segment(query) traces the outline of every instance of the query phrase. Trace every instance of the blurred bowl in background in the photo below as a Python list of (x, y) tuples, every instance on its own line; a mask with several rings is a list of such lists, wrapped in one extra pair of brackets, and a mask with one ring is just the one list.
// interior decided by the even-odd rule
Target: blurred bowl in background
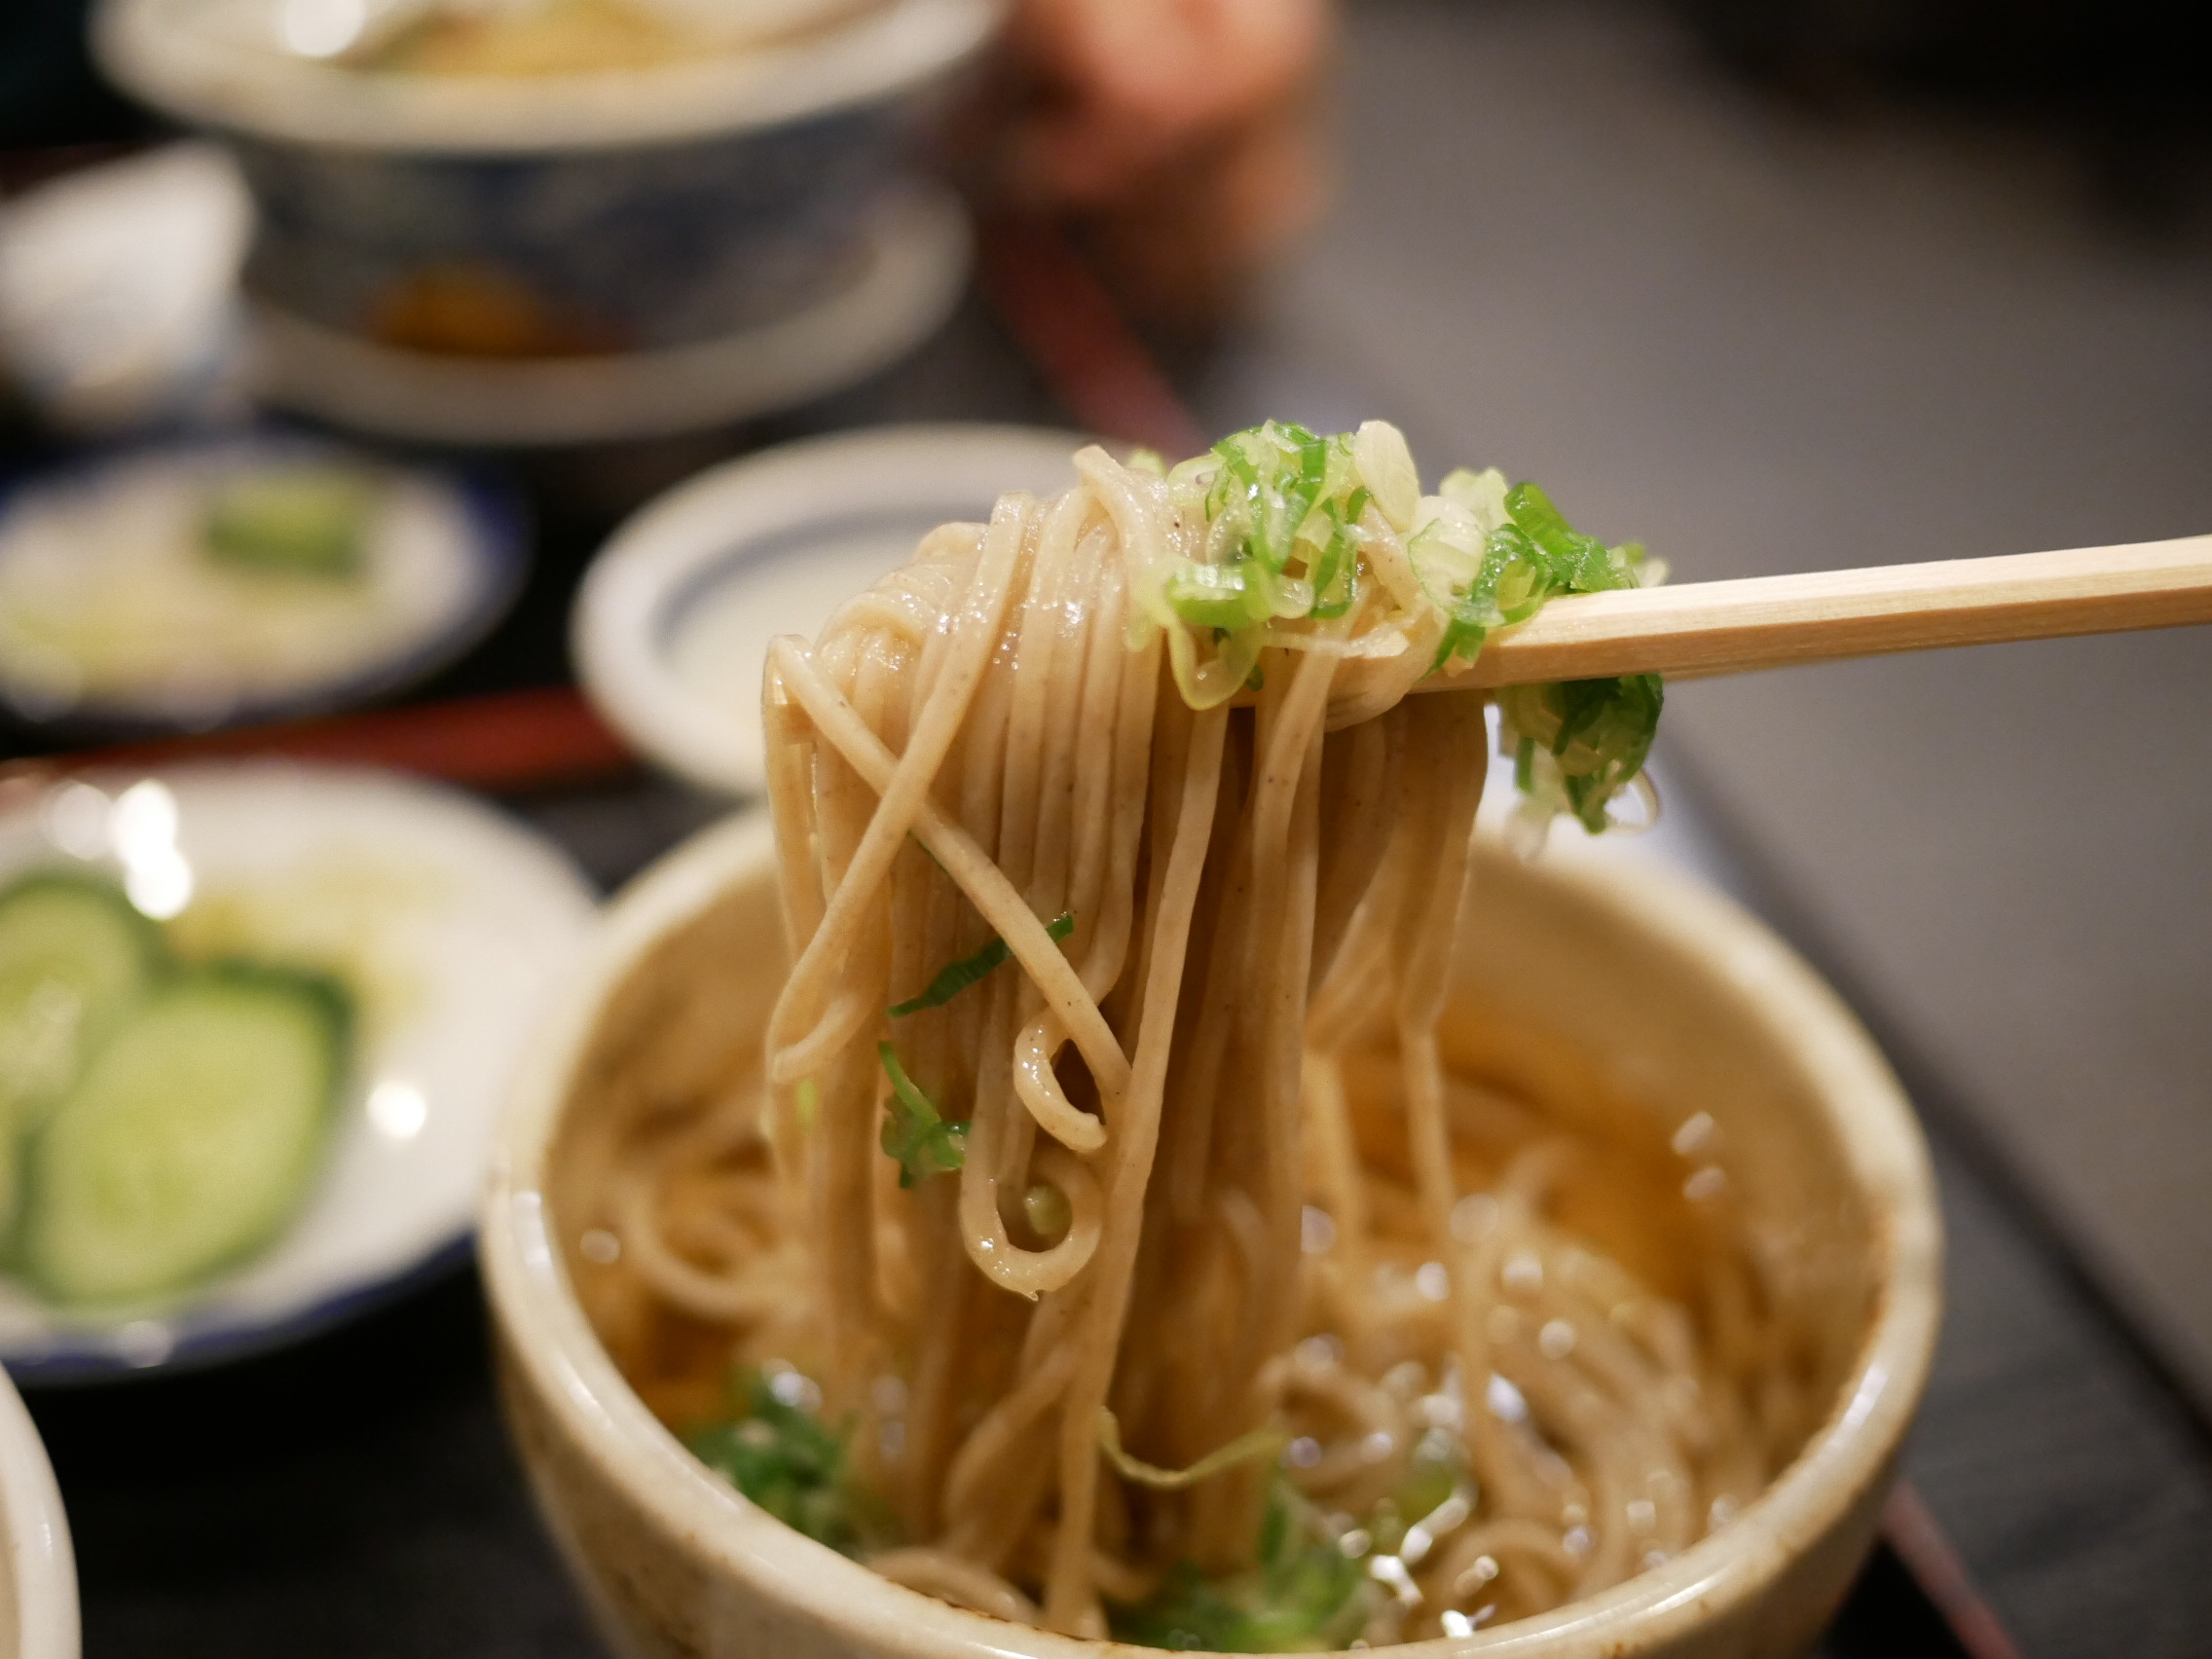
[(0, 1653), (11, 1659), (78, 1659), (81, 1647), (75, 1566), (68, 1526), (55, 1476), (36, 1427), (4, 1371), (0, 1371)]
[(699, 430), (794, 405), (853, 383), (895, 360), (939, 327), (958, 300), (968, 268), (969, 237), (965, 214), (948, 190), (917, 180), (883, 197), (869, 209), (860, 260), (808, 308), (716, 340), (601, 355), (495, 358), (434, 353), (395, 348), (264, 305), (251, 308), (248, 328), (249, 381), (262, 398), (356, 429), (462, 445), (562, 446), (622, 442)]
[(291, 436), (260, 435), (166, 444), (122, 452), (0, 489), (0, 704), (27, 724), (99, 734), (193, 729), (324, 710), (393, 690), (451, 662), (486, 634), (512, 602), (527, 566), (520, 500), (483, 478), (394, 465), (341, 446)]
[(581, 680), (595, 706), (637, 751), (675, 775), (709, 792), (748, 796), (765, 788), (759, 700), (767, 645), (779, 634), (815, 635), (837, 605), (909, 558), (922, 535), (943, 522), (984, 522), (1004, 490), (1058, 494), (1076, 482), (1071, 457), (1087, 440), (1079, 434), (1019, 426), (939, 424), (888, 427), (798, 441), (714, 467), (658, 498), (624, 524), (596, 560), (581, 588), (572, 619), (572, 649)]
[[(320, 408), (344, 390), (317, 391), (318, 374), (342, 375), (322, 336), (349, 337), (419, 360), (548, 359), (568, 365), (636, 354), (660, 374), (671, 351), (731, 344), (861, 293), (883, 261), (888, 204), (918, 176), (929, 130), (962, 69), (993, 35), (1002, 0), (892, 0), (837, 10), (819, 26), (761, 44), (700, 50), (634, 67), (552, 73), (442, 72), (359, 62), (356, 39), (392, 7), (364, 0), (104, 0), (94, 18), (95, 50), (114, 80), (160, 111), (224, 137), (238, 154), (259, 213), (245, 291), (267, 317), (276, 395)], [(866, 372), (884, 351), (854, 353), (832, 332), (801, 395)], [(900, 350), (940, 321), (942, 310), (908, 303)]]
[(537, 1015), (541, 994), (597, 933), (597, 900), (571, 863), (550, 843), (476, 799), (419, 779), (347, 768), (260, 763), (81, 776), (43, 787), (24, 779), (0, 789), (0, 889), (32, 870), (63, 869), (116, 884), (183, 963), (246, 961), (337, 980), (353, 1008), (350, 1068), (340, 1088), (321, 1160), (296, 1214), (258, 1251), (183, 1290), (130, 1304), (56, 1305), (25, 1278), (0, 1275), (0, 1358), (22, 1386), (95, 1382), (159, 1369), (214, 1364), (295, 1341), (372, 1307), (466, 1258), (500, 1099)]

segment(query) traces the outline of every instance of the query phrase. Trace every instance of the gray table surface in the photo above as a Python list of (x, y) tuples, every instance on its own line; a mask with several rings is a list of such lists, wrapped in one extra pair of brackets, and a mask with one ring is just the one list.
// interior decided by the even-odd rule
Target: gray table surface
[[(1198, 395), (1209, 427), (1281, 415), (1331, 427), (1387, 411), (1431, 469), (1469, 461), (1542, 480), (1576, 519), (1615, 539), (1640, 535), (1688, 579), (2097, 544), (2212, 531), (2212, 237), (2150, 240), (2102, 211), (2074, 157), (2030, 131), (1878, 106), (1821, 120), (1773, 102), (1706, 66), (1651, 7), (1371, 0), (1350, 10), (1339, 111), (1345, 175), (1335, 207), (1271, 298), (1267, 323), (1222, 357)], [(1669, 700), (1672, 741), (1850, 970), (1879, 987), (1896, 1029), (1929, 1057), (2170, 1365), (2212, 1402), (2212, 748), (2197, 712), (2212, 706), (2212, 630), (2197, 629), (1809, 669), (1680, 686)]]

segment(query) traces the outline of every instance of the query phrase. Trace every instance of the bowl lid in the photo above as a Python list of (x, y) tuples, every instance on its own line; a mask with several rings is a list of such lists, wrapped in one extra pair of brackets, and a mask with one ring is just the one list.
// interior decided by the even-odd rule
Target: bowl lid
[(1086, 440), (1076, 433), (1014, 426), (948, 424), (888, 427), (795, 442), (713, 468), (654, 500), (619, 530), (586, 575), (572, 620), (573, 650), (586, 690), (600, 711), (645, 756), (701, 788), (735, 794), (758, 793), (766, 777), (758, 707), (767, 645), (781, 634), (814, 635), (838, 605), (909, 557), (923, 534), (944, 522), (987, 520), (998, 495), (1011, 490), (1059, 494), (1076, 482), (1071, 457)]
[[(973, 55), (995, 32), (1005, 0), (887, 0), (822, 33), (655, 67), (563, 75), (438, 75), (362, 69), (306, 54), (287, 40), (287, 22), (305, 12), (329, 13), (331, 0), (102, 0), (92, 23), (94, 52), (105, 71), (132, 95), (192, 124), (302, 143), (418, 153), (498, 154), (574, 151), (681, 141), (761, 129), (882, 100), (927, 84)], [(369, 8), (356, 0), (348, 10), (366, 18)]]

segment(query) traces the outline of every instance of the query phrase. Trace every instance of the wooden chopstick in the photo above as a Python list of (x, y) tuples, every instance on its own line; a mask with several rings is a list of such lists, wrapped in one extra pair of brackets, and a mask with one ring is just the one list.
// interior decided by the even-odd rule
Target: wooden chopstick
[(1559, 598), (1527, 622), (1493, 633), (1475, 664), (1423, 681), (1421, 689), (1538, 682), (1650, 672), (1682, 679), (1938, 647), (2212, 623), (2212, 535), (2148, 543), (1695, 583)]

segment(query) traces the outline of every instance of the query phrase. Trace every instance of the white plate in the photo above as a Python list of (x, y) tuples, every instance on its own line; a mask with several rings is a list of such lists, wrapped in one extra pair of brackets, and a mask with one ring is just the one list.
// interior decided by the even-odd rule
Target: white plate
[[(19, 719), (67, 726), (203, 729), (246, 719), (299, 716), (393, 690), (451, 662), (495, 625), (519, 589), (527, 559), (519, 505), (486, 478), (394, 465), (348, 447), (272, 433), (148, 445), (28, 478), (0, 493), (0, 697)], [(200, 549), (208, 489), (221, 478), (294, 465), (331, 465), (368, 480), (376, 490), (359, 578), (340, 586), (266, 579), (212, 568)]]
[(270, 764), (173, 768), (153, 776), (154, 788), (127, 795), (143, 774), (104, 776), (14, 799), (0, 813), (0, 879), (80, 854), (122, 873), (142, 909), (170, 912), (188, 888), (197, 903), (221, 893), (266, 912), (261, 926), (312, 936), (267, 954), (312, 961), (320, 935), (350, 941), (346, 954), (374, 968), (350, 975), (361, 991), (355, 1065), (326, 1169), (299, 1218), (270, 1249), (174, 1306), (99, 1316), (52, 1309), (16, 1279), (0, 1277), (0, 1356), (23, 1384), (86, 1381), (157, 1367), (213, 1362), (285, 1343), (344, 1317), (466, 1252), (496, 1110), (544, 987), (591, 936), (598, 912), (592, 891), (561, 852), (491, 808), (439, 785), (369, 771)]
[(1010, 425), (929, 425), (881, 428), (797, 442), (713, 468), (654, 500), (623, 526), (595, 562), (579, 593), (572, 628), (573, 649), (586, 690), (598, 708), (642, 754), (703, 789), (736, 794), (757, 793), (764, 780), (758, 698), (767, 644), (780, 633), (815, 634), (836, 606), (910, 556), (921, 535), (942, 522), (986, 520), (999, 494), (1014, 490), (1056, 495), (1075, 484), (1071, 456), (1088, 440), (1077, 434)]

